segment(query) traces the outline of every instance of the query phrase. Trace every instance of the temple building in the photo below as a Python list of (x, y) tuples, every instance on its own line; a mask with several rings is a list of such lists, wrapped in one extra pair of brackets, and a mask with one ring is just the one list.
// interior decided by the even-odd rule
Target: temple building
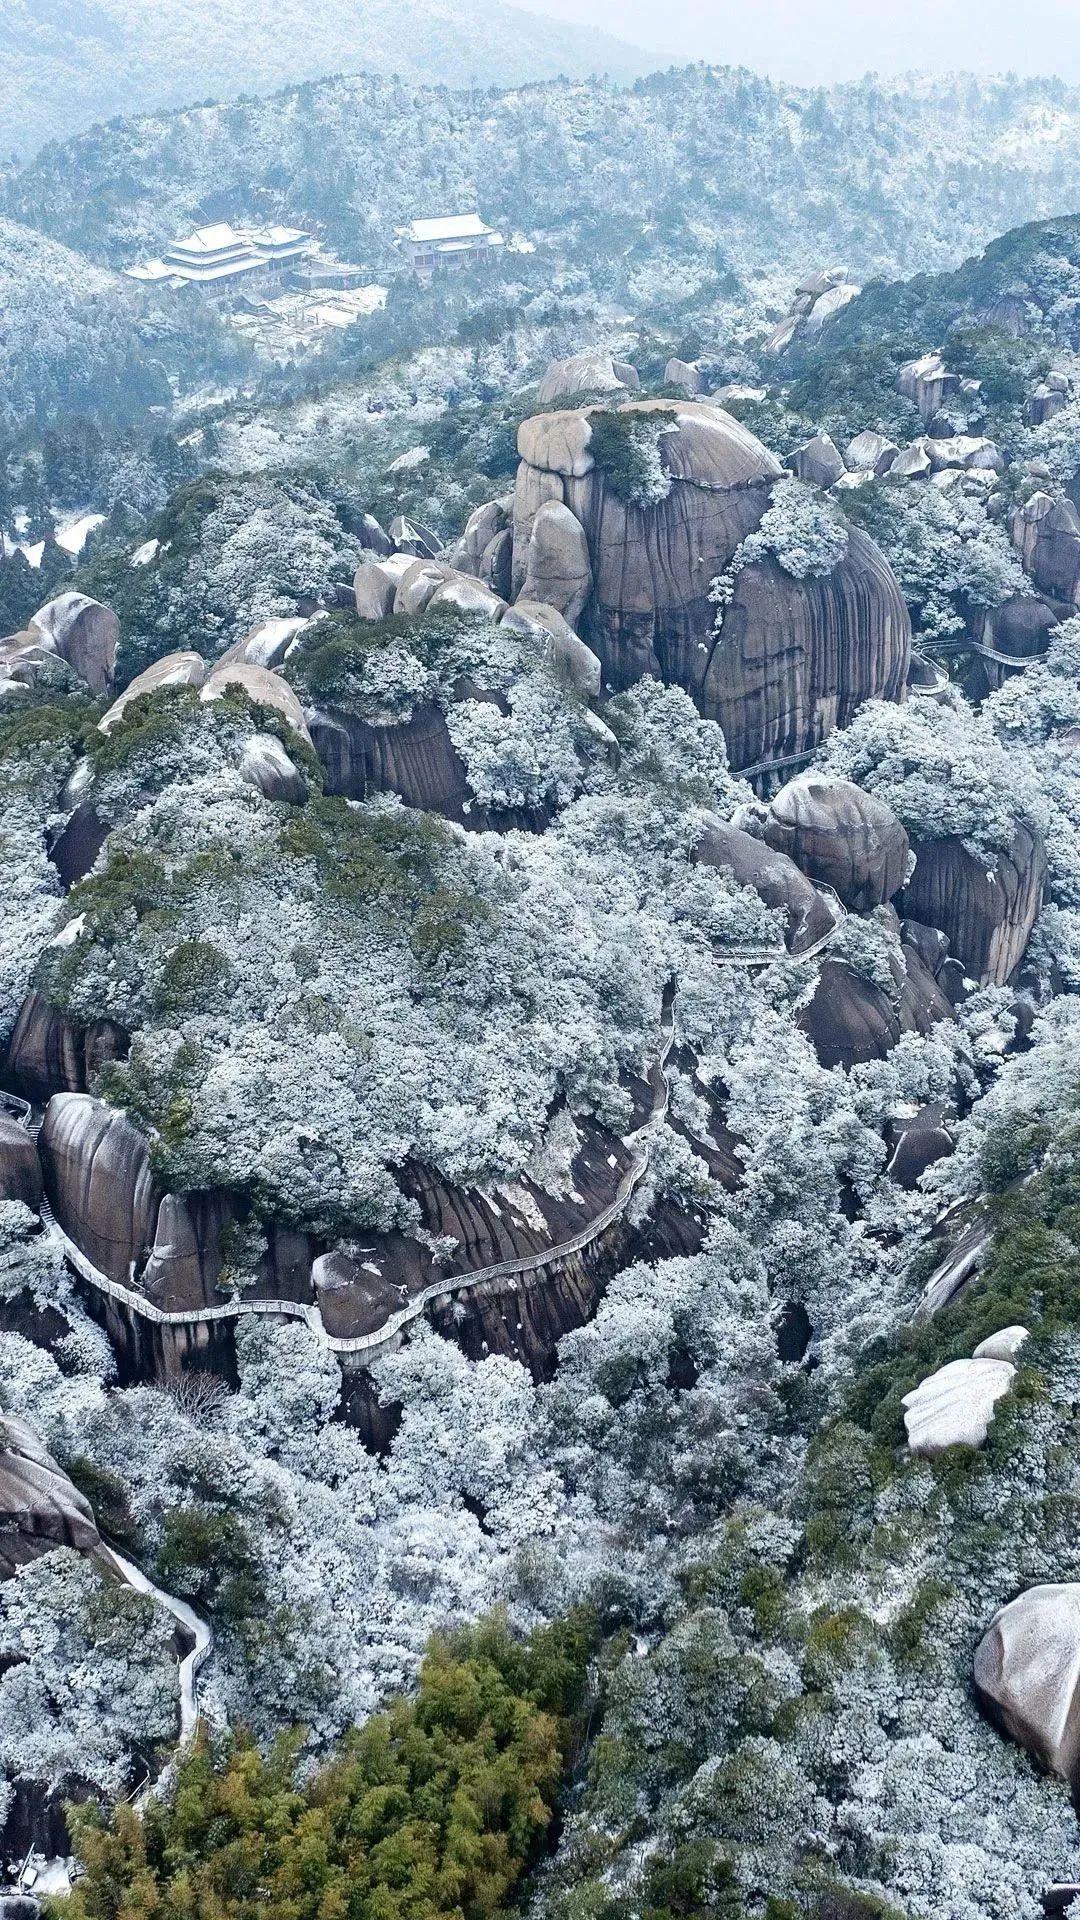
[(277, 226), (267, 229), (236, 229), (225, 223), (216, 223), (175, 241), (161, 259), (151, 260), (127, 269), (127, 277), (143, 283), (166, 283), (177, 288), (186, 284), (220, 285), (257, 272), (264, 279), (273, 278), (304, 259), (313, 247), (312, 235), (301, 230)]
[(436, 271), (456, 271), (490, 264), (504, 244), (503, 236), (486, 225), (477, 213), (415, 220), (407, 227), (397, 230), (397, 241), (419, 279), (428, 282)]

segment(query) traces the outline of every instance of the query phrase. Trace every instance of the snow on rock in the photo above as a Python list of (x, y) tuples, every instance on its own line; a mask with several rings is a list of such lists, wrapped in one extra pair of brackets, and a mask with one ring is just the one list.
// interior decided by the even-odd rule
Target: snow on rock
[(105, 713), (99, 723), (99, 730), (108, 734), (121, 719), (128, 705), (142, 695), (151, 693), (166, 687), (183, 686), (201, 687), (205, 678), (206, 664), (201, 655), (193, 651), (181, 651), (164, 656), (135, 677), (124, 691)]
[(156, 538), (151, 538), (140, 545), (130, 557), (130, 567), (141, 567), (151, 564), (157, 557), (160, 547), (160, 543)]
[(903, 1397), (904, 1421), (911, 1452), (929, 1458), (955, 1445), (978, 1447), (984, 1445), (997, 1401), (1009, 1391), (1017, 1372), (1011, 1361), (1002, 1358), (980, 1357), (949, 1362)]
[(1041, 1584), (1028, 1589), (997, 1613), (975, 1652), (973, 1678), (981, 1702), (1006, 1732), (1052, 1771), (1068, 1779), (1074, 1779), (1080, 1752), (1080, 1584)]
[(310, 737), (301, 705), (292, 689), (280, 676), (266, 668), (243, 661), (222, 661), (212, 671), (202, 687), (200, 698), (206, 702), (223, 697), (233, 688), (240, 688), (254, 704), (268, 707), (280, 713), (290, 726), (310, 745)]
[(990, 1359), (1014, 1361), (1018, 1352), (1029, 1337), (1028, 1330), (1022, 1326), (1014, 1325), (1003, 1329), (979, 1343), (974, 1350), (973, 1359)]

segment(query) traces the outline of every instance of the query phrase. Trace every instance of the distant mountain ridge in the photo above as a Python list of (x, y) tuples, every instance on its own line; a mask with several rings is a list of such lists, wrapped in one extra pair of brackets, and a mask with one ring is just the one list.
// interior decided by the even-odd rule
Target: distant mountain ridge
[(556, 76), (605, 72), (624, 80), (647, 70), (654, 60), (607, 34), (538, 16), (498, 0), (271, 0), (152, 0), (6, 0), (0, 14), (0, 115), (3, 149), (26, 156), (52, 137), (64, 137), (116, 115), (258, 94), (337, 71), (367, 70), (443, 86), (512, 85)]

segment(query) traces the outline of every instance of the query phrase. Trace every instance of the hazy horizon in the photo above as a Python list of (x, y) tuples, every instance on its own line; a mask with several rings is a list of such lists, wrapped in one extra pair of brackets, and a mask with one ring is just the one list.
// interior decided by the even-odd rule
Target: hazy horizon
[(854, 80), (873, 70), (886, 78), (915, 71), (934, 75), (957, 71), (1055, 77), (1080, 83), (1080, 9), (1061, 0), (1034, 0), (1025, 10), (1022, 36), (1017, 31), (1016, 7), (1002, 0), (910, 0), (903, 12), (854, 6), (847, 0), (690, 0), (670, 0), (661, 9), (654, 0), (519, 0), (528, 10), (577, 24), (597, 26), (659, 56), (663, 66), (699, 59), (752, 69), (774, 79), (814, 85)]

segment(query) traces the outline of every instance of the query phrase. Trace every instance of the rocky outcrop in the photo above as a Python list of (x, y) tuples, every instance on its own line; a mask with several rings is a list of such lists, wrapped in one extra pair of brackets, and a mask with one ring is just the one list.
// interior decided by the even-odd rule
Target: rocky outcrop
[(520, 596), (527, 600), (553, 606), (571, 628), (577, 624), (588, 600), (593, 581), (588, 542), (584, 529), (574, 513), (561, 501), (549, 500), (541, 505), (532, 520)]
[(40, 1205), (42, 1190), (41, 1170), (34, 1138), (28, 1129), (8, 1113), (0, 1110), (0, 1200), (16, 1200), (36, 1212)]
[(244, 746), (239, 766), (240, 776), (270, 800), (301, 805), (308, 795), (308, 784), (276, 736), (258, 732)]
[(922, 1175), (929, 1167), (952, 1152), (954, 1143), (945, 1121), (945, 1109), (939, 1101), (922, 1106), (910, 1119), (895, 1124), (891, 1130), (892, 1151), (885, 1171), (898, 1185), (907, 1190), (915, 1189)]
[(930, 352), (900, 367), (896, 383), (897, 391), (916, 406), (924, 422), (929, 422), (940, 410), (947, 401), (957, 397), (960, 390), (959, 376), (948, 371), (940, 353)]
[(805, 482), (824, 488), (831, 487), (846, 471), (845, 461), (828, 433), (822, 432), (797, 449), (786, 462), (796, 477)]
[(765, 342), (764, 351), (771, 356), (780, 355), (799, 336), (816, 337), (831, 319), (859, 294), (860, 288), (848, 280), (845, 269), (835, 266), (806, 275), (798, 283), (792, 304), (787, 315), (774, 329)]
[(267, 618), (251, 629), (221, 656), (220, 664), (235, 661), (245, 662), (269, 669), (277, 669), (291, 651), (298, 637), (309, 624), (308, 616), (294, 616)]
[[(826, 576), (796, 580), (769, 559), (739, 570), (719, 635), (710, 588), (763, 517), (781, 469), (771, 454), (741, 425), (715, 405), (645, 401), (623, 408), (618, 418), (648, 424), (657, 417), (657, 454), (668, 491), (643, 506), (627, 500), (595, 461), (589, 408), (531, 418), (521, 425), (513, 524), (514, 595), (542, 599), (562, 610), (601, 660), (605, 684), (618, 690), (649, 674), (683, 686), (724, 730), (734, 768), (805, 753), (869, 697), (904, 698), (911, 630), (902, 594), (884, 557), (862, 532), (852, 531), (844, 559)], [(573, 605), (587, 595), (579, 621)], [(540, 575), (558, 576), (554, 590)]]
[(295, 732), (310, 745), (310, 738), (302, 707), (292, 688), (277, 674), (256, 664), (239, 661), (223, 661), (212, 670), (201, 689), (200, 698), (206, 702), (225, 697), (232, 689), (239, 689), (257, 706), (267, 707), (281, 715)]
[(539, 602), (521, 598), (504, 616), (503, 625), (511, 630), (524, 633), (537, 640), (541, 654), (557, 682), (564, 687), (590, 698), (599, 696), (601, 689), (601, 665), (599, 659), (571, 628), (557, 609)]
[(847, 447), (845, 456), (847, 468), (854, 472), (868, 472), (879, 477), (892, 469), (899, 455), (899, 447), (883, 434), (870, 430), (865, 430), (853, 438)]
[(610, 355), (599, 351), (590, 351), (550, 363), (538, 386), (537, 399), (539, 405), (546, 407), (559, 401), (580, 395), (604, 394), (621, 395), (638, 387), (639, 381), (634, 368), (621, 364), (617, 366)]
[(707, 384), (704, 374), (698, 364), (673, 357), (666, 364), (664, 374), (664, 386), (676, 388), (691, 397), (705, 393)]
[(108, 691), (112, 681), (120, 635), (119, 620), (111, 609), (83, 594), (67, 592), (50, 601), (31, 617), (30, 627), (40, 635), (94, 693), (102, 694)]
[(1046, 653), (1053, 628), (1074, 611), (1071, 607), (1036, 594), (1014, 594), (997, 607), (983, 613), (976, 636), (982, 645), (1020, 660), (1036, 657)]
[(388, 531), (390, 540), (398, 554), (408, 554), (414, 557), (435, 557), (440, 549), (440, 543), (435, 533), (425, 526), (402, 515), (398, 515), (391, 520)]
[(1071, 500), (1056, 501), (1047, 493), (1039, 492), (1014, 510), (1010, 525), (1010, 534), (1026, 572), (1040, 591), (1073, 607), (1080, 605), (1080, 518)]
[(31, 1428), (10, 1415), (0, 1416), (0, 1580), (12, 1577), (18, 1567), (59, 1546), (90, 1553), (100, 1542), (92, 1509)]
[(956, 1360), (943, 1366), (902, 1397), (905, 1429), (911, 1453), (930, 1459), (954, 1446), (980, 1447), (985, 1444), (997, 1401), (1011, 1390), (1017, 1368), (1007, 1359), (986, 1357)]
[(905, 947), (902, 961), (894, 967), (894, 987), (891, 993), (840, 962), (824, 958), (811, 999), (799, 1011), (798, 1024), (812, 1042), (823, 1067), (845, 1067), (886, 1057), (905, 1032), (927, 1033), (938, 1019), (952, 1017), (953, 1008), (932, 976), (915, 953)]
[(122, 1113), (82, 1093), (56, 1093), (47, 1105), (39, 1142), (46, 1191), (58, 1223), (98, 1269), (114, 1280), (127, 1284), (141, 1267), (153, 1237), (159, 1198), (151, 1171), (146, 1139)]
[(327, 793), (361, 800), (379, 792), (396, 792), (408, 805), (460, 820), (467, 810), (470, 792), (463, 764), (451, 740), (444, 715), (433, 702), (416, 707), (410, 718), (396, 725), (376, 725), (340, 711), (313, 711), (310, 723), (313, 743), (325, 770)]
[(128, 1037), (113, 1021), (98, 1021), (85, 1028), (77, 1027), (36, 992), (31, 992), (21, 1006), (3, 1061), (3, 1078), (20, 1096), (39, 1105), (61, 1090), (84, 1092), (105, 1061), (125, 1057), (128, 1047)]
[(903, 893), (903, 911), (915, 920), (942, 929), (951, 951), (982, 984), (1004, 984), (1022, 960), (1033, 926), (1041, 908), (1046, 876), (1046, 852), (1040, 835), (1021, 823), (1011, 846), (992, 866), (970, 854), (959, 839), (915, 842), (916, 865)]
[(789, 857), (812, 880), (832, 886), (846, 906), (857, 912), (868, 912), (893, 897), (904, 881), (909, 857), (909, 838), (888, 804), (849, 781), (809, 771), (788, 782), (773, 799), (765, 823), (765, 838), (770, 846)]
[(786, 943), (790, 952), (798, 954), (828, 934), (834, 918), (827, 902), (786, 854), (776, 851), (758, 838), (709, 814), (692, 856), (695, 862), (729, 872), (738, 883), (752, 888), (768, 907), (779, 909), (784, 915)]
[(929, 479), (931, 472), (931, 462), (927, 449), (927, 442), (923, 439), (918, 439), (899, 452), (890, 469), (890, 477), (894, 479)]
[(166, 687), (187, 686), (201, 688), (206, 677), (206, 661), (195, 651), (179, 651), (164, 656), (135, 677), (102, 717), (99, 727), (102, 732), (109, 733), (121, 719), (128, 706), (142, 695), (151, 694)]
[(1029, 1588), (997, 1613), (974, 1656), (973, 1678), (980, 1701), (998, 1725), (1048, 1769), (1075, 1783), (1080, 1759), (1080, 1584), (1042, 1584)]
[(392, 553), (384, 557), (366, 559), (358, 568), (354, 576), (354, 594), (356, 611), (359, 618), (373, 621), (388, 618), (393, 611), (397, 588), (414, 563), (415, 556), (407, 553)]
[(91, 871), (110, 832), (110, 824), (90, 803), (81, 803), (75, 807), (62, 827), (47, 839), (49, 856), (56, 867), (64, 886), (69, 889)]

